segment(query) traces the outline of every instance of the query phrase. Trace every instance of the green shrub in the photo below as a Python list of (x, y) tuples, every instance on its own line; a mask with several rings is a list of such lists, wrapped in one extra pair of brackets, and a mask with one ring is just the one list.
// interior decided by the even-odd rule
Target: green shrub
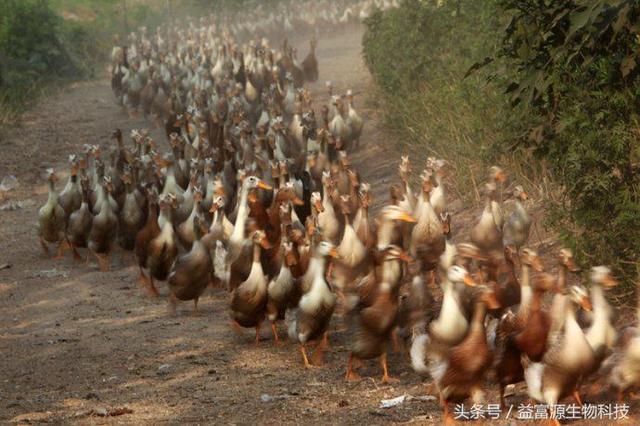
[(374, 95), (384, 103), (385, 118), (389, 127), (397, 132), (399, 140), (408, 141), (428, 154), (448, 159), (455, 172), (454, 189), (461, 198), (476, 197), (477, 191), (469, 191), (486, 177), (486, 164), (494, 160), (496, 155), (493, 147), (501, 136), (506, 125), (503, 121), (505, 104), (500, 93), (480, 76), (463, 77), (473, 63), (493, 53), (498, 39), (494, 34), (500, 23), (497, 19), (495, 2), (466, 0), (437, 2), (433, 1), (406, 0), (397, 8), (384, 13), (377, 11), (366, 22), (366, 30), (363, 40), (363, 53), (365, 61), (382, 93)]

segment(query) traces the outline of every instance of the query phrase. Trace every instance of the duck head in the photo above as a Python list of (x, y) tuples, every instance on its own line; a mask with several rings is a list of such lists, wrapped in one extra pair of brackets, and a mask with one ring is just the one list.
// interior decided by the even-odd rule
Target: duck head
[(541, 272), (543, 269), (543, 265), (541, 260), (536, 251), (527, 248), (523, 249), (521, 257), (521, 262), (526, 265), (530, 266), (532, 268), (536, 271)]
[(615, 286), (619, 283), (613, 278), (610, 268), (603, 266), (596, 266), (591, 268), (589, 276), (590, 280), (593, 284), (599, 285), (605, 288), (610, 288)]
[(474, 280), (470, 274), (467, 269), (459, 265), (454, 265), (448, 268), (447, 275), (448, 280), (455, 284), (458, 283), (462, 283), (470, 287), (476, 286), (477, 284)]

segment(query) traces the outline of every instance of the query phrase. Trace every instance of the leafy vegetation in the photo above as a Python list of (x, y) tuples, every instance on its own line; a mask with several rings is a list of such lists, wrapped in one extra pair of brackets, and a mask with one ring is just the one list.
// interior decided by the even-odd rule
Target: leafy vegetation
[[(589, 264), (605, 263), (614, 265), (629, 283), (638, 277), (637, 260), (640, 253), (640, 202), (638, 195), (638, 171), (640, 155), (637, 142), (640, 131), (637, 111), (640, 89), (637, 55), (640, 50), (640, 3), (630, 0), (570, 0), (561, 2), (532, 0), (460, 1), (409, 1), (397, 11), (374, 15), (367, 23), (364, 47), (366, 61), (391, 106), (388, 118), (411, 139), (437, 154), (453, 160), (459, 170), (480, 159), (490, 162), (499, 160), (511, 169), (526, 165), (515, 173), (536, 180), (537, 170), (544, 169), (550, 174), (560, 197), (548, 197), (551, 223), (556, 226), (564, 240)], [(463, 174), (458, 186), (468, 187), (469, 178)]]
[(491, 54), (499, 39), (492, 39), (493, 28), (500, 26), (495, 17), (493, 3), (461, 0), (460, 9), (455, 1), (446, 2), (407, 0), (399, 8), (383, 13), (378, 11), (366, 21), (367, 29), (363, 39), (364, 59), (383, 93), (387, 122), (390, 128), (398, 132), (399, 139), (408, 140), (425, 149), (432, 155), (448, 159), (452, 165), (457, 179), (454, 184), (459, 195), (465, 197), (472, 193), (467, 189), (475, 186), (479, 176), (484, 177), (486, 169), (478, 157), (489, 160), (493, 154), (490, 148), (497, 142), (503, 124), (495, 119), (504, 115), (505, 104), (499, 100), (502, 95), (480, 76), (473, 75), (463, 80), (465, 73), (475, 60)]

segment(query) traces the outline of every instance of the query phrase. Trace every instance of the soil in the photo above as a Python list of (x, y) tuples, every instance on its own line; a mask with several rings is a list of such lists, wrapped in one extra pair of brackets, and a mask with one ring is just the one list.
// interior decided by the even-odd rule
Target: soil
[[(94, 262), (75, 263), (69, 254), (61, 262), (44, 256), (36, 236), (37, 209), (47, 200), (43, 174), (48, 166), (65, 171), (67, 155), (78, 152), (84, 143), (109, 145), (111, 132), (118, 127), (127, 135), (131, 129), (153, 126), (142, 118), (132, 119), (116, 104), (108, 80), (78, 83), (41, 102), (14, 126), (0, 133), (0, 177), (13, 173), (21, 184), (2, 203), (19, 203), (18, 209), (0, 211), (0, 265), (9, 264), (10, 268), (0, 270), (0, 407), (0, 423), (137, 424), (357, 424), (405, 423), (440, 424), (441, 411), (436, 398), (428, 401), (413, 399), (389, 409), (380, 409), (380, 400), (405, 395), (420, 396), (437, 395), (431, 383), (412, 372), (406, 354), (390, 352), (390, 370), (401, 381), (387, 386), (380, 383), (381, 370), (376, 361), (366, 362), (359, 371), (365, 378), (358, 383), (344, 381), (349, 339), (338, 316), (334, 320), (324, 367), (303, 369), (298, 347), (289, 343), (274, 345), (268, 326), (263, 329), (261, 342), (254, 346), (252, 329), (239, 334), (230, 328), (226, 292), (212, 292), (199, 302), (200, 316), (192, 314), (192, 304), (180, 304), (177, 317), (168, 316), (166, 298), (148, 298), (136, 283), (137, 271), (130, 253), (115, 252), (111, 272), (101, 273)], [(394, 182), (401, 149), (383, 129), (374, 102), (364, 102), (373, 82), (361, 59), (361, 27), (322, 37), (319, 41), (320, 82), (310, 86), (319, 104), (327, 101), (324, 81), (332, 80), (338, 93), (351, 89), (357, 94), (356, 107), (366, 122), (361, 147), (351, 158), (363, 181), (371, 183), (377, 209), (387, 200), (390, 183)], [(462, 238), (479, 208), (465, 209), (457, 201), (456, 233)], [(550, 253), (556, 244), (547, 235), (533, 236), (541, 252)], [(612, 401), (605, 393), (586, 396), (587, 401)], [(299, 52), (307, 52), (307, 37), (298, 38)], [(159, 129), (153, 130), (156, 140), (168, 147)], [(423, 156), (416, 151), (413, 164), (423, 164)], [(512, 403), (524, 402), (523, 392), (518, 392)], [(492, 390), (489, 401), (497, 400)]]

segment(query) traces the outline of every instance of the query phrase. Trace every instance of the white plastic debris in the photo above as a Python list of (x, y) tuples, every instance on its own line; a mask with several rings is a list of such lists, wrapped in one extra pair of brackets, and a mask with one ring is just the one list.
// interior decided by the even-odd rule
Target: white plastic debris
[(436, 396), (429, 395), (415, 396), (406, 394), (390, 399), (381, 400), (379, 408), (386, 409), (394, 407), (402, 404), (409, 401), (415, 400), (424, 402), (437, 400)]

